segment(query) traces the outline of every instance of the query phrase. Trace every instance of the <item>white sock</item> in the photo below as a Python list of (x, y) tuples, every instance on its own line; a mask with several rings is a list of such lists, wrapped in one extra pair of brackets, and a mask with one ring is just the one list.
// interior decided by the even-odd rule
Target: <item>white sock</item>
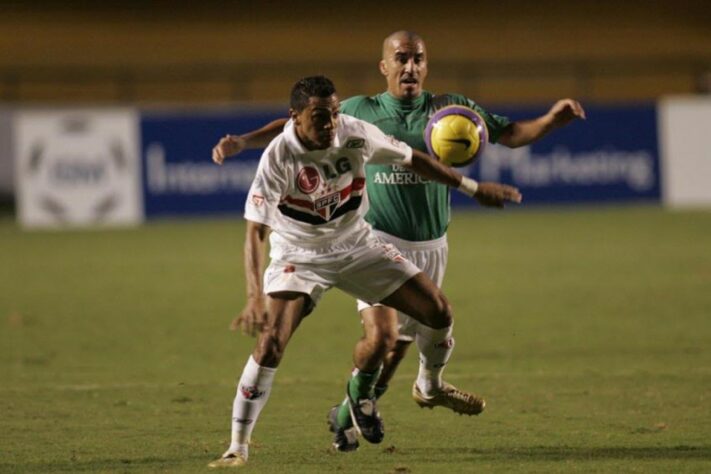
[(451, 355), (454, 345), (454, 340), (452, 337), (452, 326), (441, 329), (435, 329), (419, 324), (416, 338), (416, 343), (420, 353), (420, 360), (418, 377), (416, 383), (421, 392), (427, 396), (433, 395), (442, 387), (442, 373)]
[(228, 452), (240, 452), (246, 459), (248, 455), (248, 446), (252, 431), (261, 411), (269, 397), (274, 376), (277, 369), (259, 366), (251, 355), (239, 379), (236, 396), (233, 403), (232, 422), (232, 435), (231, 442)]

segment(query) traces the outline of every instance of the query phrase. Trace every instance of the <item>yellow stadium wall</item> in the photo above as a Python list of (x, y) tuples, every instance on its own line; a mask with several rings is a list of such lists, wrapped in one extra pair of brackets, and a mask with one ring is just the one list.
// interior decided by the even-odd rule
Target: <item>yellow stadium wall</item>
[(482, 1), (460, 2), (354, 2), (345, 6), (338, 2), (231, 2), (205, 1), (194, 7), (177, 7), (165, 1), (149, 7), (128, 2), (89, 7), (77, 2), (0, 6), (0, 101), (8, 103), (118, 103), (221, 103), (233, 101), (284, 102), (289, 87), (299, 76), (323, 72), (332, 77), (343, 95), (377, 93), (385, 85), (377, 70), (382, 38), (393, 30), (405, 28), (419, 32), (427, 42), (430, 58), (429, 90), (462, 92), (484, 102), (542, 102), (566, 95), (599, 102), (655, 99), (664, 94), (697, 92), (707, 89), (711, 58), (711, 5), (703, 1), (648, 2)]

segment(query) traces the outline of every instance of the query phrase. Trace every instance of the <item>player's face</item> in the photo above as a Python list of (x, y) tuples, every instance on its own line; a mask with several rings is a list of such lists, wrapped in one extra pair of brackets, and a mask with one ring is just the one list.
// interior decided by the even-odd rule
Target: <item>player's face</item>
[(312, 150), (329, 148), (333, 144), (338, 123), (338, 119), (340, 104), (338, 97), (334, 94), (327, 98), (311, 97), (310, 96), (308, 106), (300, 112), (292, 110), (290, 112), (295, 125), (297, 135), (307, 149)]
[(389, 93), (400, 99), (410, 99), (418, 97), (422, 91), (422, 86), (427, 74), (427, 60), (424, 42), (418, 38), (410, 38), (406, 36), (399, 36), (389, 41), (384, 47), (383, 58), (380, 64), (381, 73), (386, 77)]

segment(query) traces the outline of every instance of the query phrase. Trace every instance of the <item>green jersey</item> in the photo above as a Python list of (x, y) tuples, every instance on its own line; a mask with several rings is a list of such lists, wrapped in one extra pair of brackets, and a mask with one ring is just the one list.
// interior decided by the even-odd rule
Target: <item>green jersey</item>
[[(445, 234), (450, 220), (450, 202), (449, 187), (438, 183), (427, 181), (405, 167), (388, 165), (366, 165), (366, 187), (370, 204), (366, 219), (374, 228), (408, 241), (423, 241), (437, 239)], [(504, 129), (511, 123), (508, 118), (488, 113), (473, 101), (461, 95), (447, 94), (438, 97), (424, 90), (420, 96), (412, 100), (398, 100), (387, 92), (372, 97), (358, 96), (347, 99), (341, 103), (341, 112), (374, 124), (384, 132), (423, 152), (427, 152), (423, 134), (429, 118), (439, 108), (449, 105), (463, 105), (475, 109), (486, 121), (490, 142), (495, 143)]]

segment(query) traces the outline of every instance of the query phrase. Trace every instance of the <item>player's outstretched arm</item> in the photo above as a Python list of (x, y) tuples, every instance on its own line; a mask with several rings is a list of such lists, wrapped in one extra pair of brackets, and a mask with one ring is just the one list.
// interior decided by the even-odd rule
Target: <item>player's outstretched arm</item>
[(226, 158), (237, 155), (246, 149), (266, 147), (282, 130), (288, 119), (284, 118), (275, 120), (261, 128), (241, 135), (227, 135), (219, 140), (219, 141), (212, 151), (212, 161), (221, 166)]
[(427, 179), (436, 181), (457, 189), (471, 197), (475, 198), (482, 206), (503, 208), (506, 203), (521, 203), (522, 197), (517, 188), (502, 184), (489, 182), (479, 183), (472, 179), (464, 176), (452, 168), (445, 166), (430, 156), (418, 150), (413, 149), (411, 168), (418, 174)]
[(477, 188), (474, 197), (480, 205), (487, 207), (492, 207), (503, 208), (506, 203), (514, 203), (519, 204), (522, 200), (522, 196), (517, 188), (508, 185), (492, 182), (482, 182), (477, 184)]
[(422, 177), (434, 181), (444, 184), (450, 187), (456, 188), (461, 185), (463, 176), (458, 172), (452, 168), (444, 165), (430, 156), (416, 149), (412, 149), (413, 152), (411, 166), (412, 170)]
[(540, 139), (556, 128), (565, 126), (575, 119), (585, 119), (586, 115), (584, 109), (578, 101), (571, 99), (561, 99), (555, 103), (547, 113), (535, 119), (514, 122), (509, 125), (499, 138), (498, 142), (508, 147), (513, 148), (530, 144)]
[(244, 255), (244, 262), (246, 282), (246, 294), (247, 300), (243, 310), (230, 324), (230, 330), (240, 330), (244, 335), (255, 336), (261, 331), (266, 320), (266, 300), (263, 291), (263, 281), (262, 276), (265, 260), (267, 241), (270, 229), (267, 225), (248, 220), (245, 236)]

